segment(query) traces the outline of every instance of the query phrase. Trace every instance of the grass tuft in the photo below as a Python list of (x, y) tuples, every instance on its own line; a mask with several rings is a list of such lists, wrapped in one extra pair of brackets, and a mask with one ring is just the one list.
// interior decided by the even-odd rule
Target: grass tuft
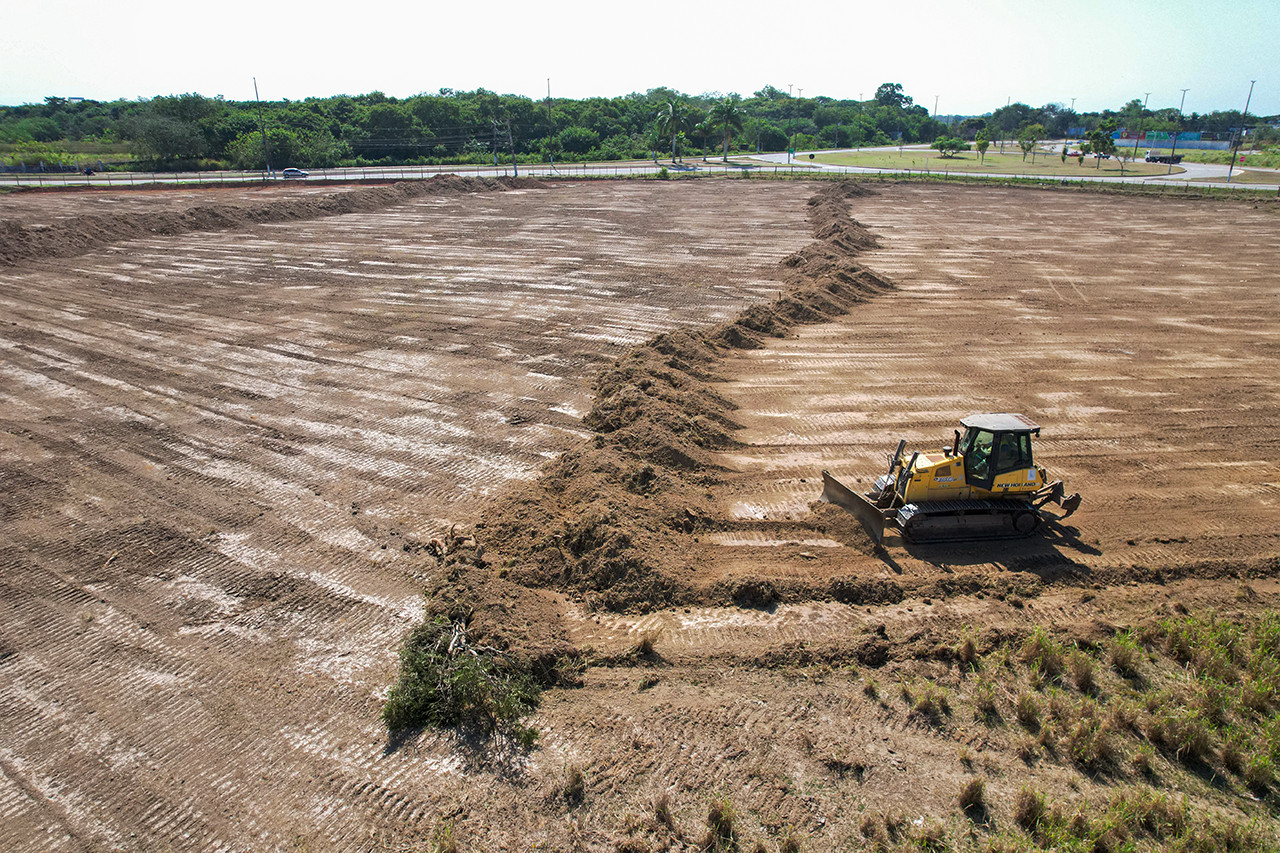
[(1135, 636), (1130, 630), (1117, 635), (1108, 645), (1108, 656), (1111, 666), (1117, 673), (1126, 678), (1134, 679), (1140, 675), (1138, 666), (1142, 655), (1141, 649)]
[(914, 712), (920, 715), (935, 725), (941, 723), (944, 717), (949, 716), (952, 712), (948, 696), (944, 688), (939, 687), (931, 683), (927, 683), (916, 698), (912, 707)]
[(585, 800), (586, 788), (585, 776), (581, 768), (575, 765), (570, 765), (566, 770), (563, 794), (566, 801), (572, 808), (582, 804)]
[(1015, 706), (1015, 715), (1021, 725), (1029, 731), (1034, 733), (1041, 728), (1041, 709), (1039, 703), (1033, 695), (1023, 691), (1018, 697)]
[(1061, 676), (1064, 666), (1064, 653), (1060, 644), (1046, 633), (1043, 628), (1037, 627), (1021, 648), (1019, 655), (1021, 661), (1048, 678), (1055, 679)]
[(735, 824), (737, 819), (736, 809), (727, 796), (711, 800), (706, 821), (707, 834), (702, 847), (710, 851), (727, 851), (735, 849), (737, 841)]
[(1027, 832), (1032, 832), (1036, 830), (1044, 819), (1047, 813), (1047, 808), (1044, 795), (1028, 787), (1023, 787), (1016, 796), (1014, 803), (1014, 823)]
[(672, 831), (675, 829), (675, 821), (671, 806), (670, 793), (664, 790), (655, 797), (653, 805), (654, 818), (658, 824)]
[(1091, 657), (1079, 649), (1074, 649), (1068, 657), (1067, 662), (1067, 667), (1073, 681), (1080, 692), (1092, 696), (1097, 690), (1094, 661)]
[(985, 780), (978, 778), (973, 778), (963, 784), (958, 795), (958, 804), (961, 810), (967, 813), (985, 813), (987, 809), (985, 798)]
[(980, 666), (980, 659), (975, 638), (970, 632), (966, 632), (956, 650), (957, 658), (962, 665), (971, 670), (977, 670)]

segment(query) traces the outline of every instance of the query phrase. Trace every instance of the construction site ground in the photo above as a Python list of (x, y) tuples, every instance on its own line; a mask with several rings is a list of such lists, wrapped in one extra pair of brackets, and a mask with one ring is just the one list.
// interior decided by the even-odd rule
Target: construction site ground
[[(699, 849), (709, 803), (732, 803), (743, 850), (798, 840), (804, 850), (858, 849), (877, 840), (866, 819), (980, 834), (1009, 827), (1015, 794), (1029, 784), (1063, 801), (1098, 801), (1140, 779), (1126, 768), (1086, 773), (1069, 761), (1017, 755), (1016, 724), (983, 724), (958, 707), (943, 722), (924, 720), (904, 697), (927, 681), (969, 695), (951, 648), (969, 631), (991, 648), (1040, 626), (1069, 642), (1092, 643), (1165, 612), (1248, 616), (1273, 609), (1280, 591), (1280, 325), (1280, 208), (1274, 205), (975, 185), (886, 184), (847, 199), (849, 215), (878, 238), (856, 260), (886, 283), (843, 312), (719, 354), (708, 379), (731, 408), (732, 441), (713, 449), (687, 529), (663, 532), (664, 596), (620, 607), (568, 580), (536, 581), (560, 632), (590, 660), (578, 686), (548, 689), (536, 714), (537, 748), (432, 729), (389, 740), (378, 714), (438, 566), (425, 546), (454, 527), (468, 529), (506, 495), (534, 487), (546, 463), (593, 442), (585, 423), (598, 374), (659, 333), (722, 325), (754, 305), (782, 302), (791, 286), (784, 260), (816, 242), (809, 202), (828, 182), (731, 180), (507, 183), (451, 179), (401, 195), (291, 186), (251, 216), (263, 190), (114, 191), (0, 196), (0, 360), (0, 841), (4, 850), (428, 850), (446, 835), (465, 849)], [(824, 467), (854, 488), (877, 475), (900, 437), (915, 449), (941, 449), (964, 414), (1020, 411), (1044, 426), (1036, 460), (1085, 498), (1078, 513), (1028, 541), (914, 546), (892, 534), (879, 551), (836, 509), (815, 505)], [(1160, 760), (1157, 776), (1201, 807), (1243, 819), (1275, 820), (1276, 798)], [(987, 823), (977, 826), (955, 806), (958, 787), (979, 775), (987, 783)], [(182, 218), (173, 228), (112, 231), (112, 215)], [(358, 206), (321, 199), (363, 192)]]

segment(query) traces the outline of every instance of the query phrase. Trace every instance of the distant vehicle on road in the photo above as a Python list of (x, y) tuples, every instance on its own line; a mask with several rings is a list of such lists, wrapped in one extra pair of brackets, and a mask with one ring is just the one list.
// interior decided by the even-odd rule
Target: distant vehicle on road
[(1145, 158), (1145, 162), (1168, 164), (1172, 165), (1180, 163), (1184, 155), (1166, 155), (1158, 154), (1152, 151), (1148, 151)]
[(282, 170), (281, 175), (283, 179), (304, 179), (308, 177), (308, 173), (307, 172), (297, 168), (290, 167)]

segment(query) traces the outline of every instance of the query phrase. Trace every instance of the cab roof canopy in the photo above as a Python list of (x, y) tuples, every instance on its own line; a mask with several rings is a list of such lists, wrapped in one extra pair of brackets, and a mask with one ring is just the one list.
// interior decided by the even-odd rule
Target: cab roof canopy
[(961, 419), (961, 424), (966, 427), (998, 432), (1030, 433), (1035, 435), (1039, 434), (1040, 426), (1022, 414), (1010, 413), (988, 413), (971, 415)]

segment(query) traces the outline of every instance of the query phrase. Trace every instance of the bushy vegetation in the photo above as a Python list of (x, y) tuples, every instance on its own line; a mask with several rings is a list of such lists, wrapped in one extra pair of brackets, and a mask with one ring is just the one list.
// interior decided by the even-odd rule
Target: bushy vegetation
[(949, 157), (961, 151), (966, 151), (970, 149), (970, 145), (957, 138), (948, 136), (942, 136), (935, 140), (930, 147), (939, 151), (943, 157)]
[(100, 102), (49, 97), (44, 103), (0, 108), (0, 145), (42, 143), (64, 151), (70, 142), (127, 143), (138, 164), (147, 168), (235, 167), (260, 169), (266, 160), (274, 166), (328, 167), (341, 165), (448, 164), (577, 160), (605, 161), (721, 152), (779, 150), (788, 147), (832, 147), (874, 143), (931, 141), (944, 127), (893, 84), (885, 84), (887, 94), (868, 101), (800, 98), (768, 86), (748, 99), (711, 93), (694, 96), (663, 88), (611, 98), (537, 100), (487, 91), (458, 92), (450, 89), (399, 99), (380, 93), (257, 103), (186, 94), (133, 101)]
[(437, 618), (425, 622), (413, 631), (402, 647), (400, 677), (390, 692), (382, 710), (382, 719), (391, 732), (422, 726), (459, 727), (483, 734), (501, 731), (528, 747), (536, 740), (536, 733), (521, 722), (536, 708), (541, 689), (528, 673), (514, 666), (500, 650), (470, 642), (464, 625)]
[[(1080, 115), (1055, 103), (1036, 108), (1016, 102), (979, 117), (941, 121), (903, 92), (901, 84), (885, 83), (867, 100), (798, 97), (768, 85), (747, 98), (717, 94), (687, 95), (664, 87), (617, 97), (537, 100), (479, 89), (465, 93), (447, 89), (400, 99), (376, 92), (292, 101), (234, 101), (191, 93), (111, 102), (49, 97), (43, 103), (0, 107), (0, 151), (9, 161), (56, 163), (78, 150), (97, 148), (87, 156), (154, 169), (290, 166), (311, 167), (489, 163), (494, 162), (603, 161), (746, 151), (829, 148), (952, 140), (961, 145), (980, 136), (1002, 147), (1005, 141), (1064, 137), (1070, 131), (1086, 133), (1111, 120), (1128, 128), (1227, 131), (1241, 123), (1237, 110), (1179, 117), (1171, 110), (1144, 110), (1136, 100), (1120, 110)], [(1274, 141), (1270, 126), (1259, 120), (1255, 138), (1264, 145)]]

